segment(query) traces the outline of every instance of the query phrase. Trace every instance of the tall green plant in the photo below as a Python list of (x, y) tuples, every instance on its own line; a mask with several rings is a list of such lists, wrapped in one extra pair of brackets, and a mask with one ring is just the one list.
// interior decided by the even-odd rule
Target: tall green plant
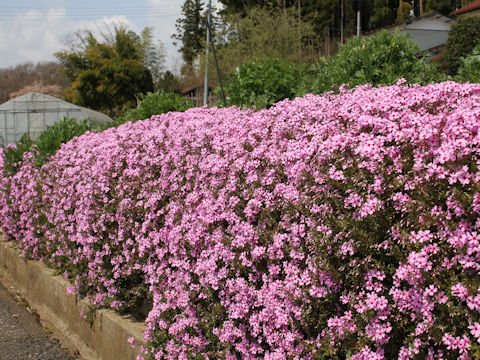
[(254, 60), (241, 66), (232, 78), (227, 81), (226, 91), (228, 95), (227, 101), (229, 105), (245, 106), (250, 107), (263, 108), (268, 107), (277, 102), (287, 98), (291, 99), (295, 97), (295, 90), (302, 80), (302, 71), (299, 66), (286, 62), (276, 58), (267, 57), (260, 60)]
[(392, 33), (385, 30), (368, 37), (352, 37), (345, 44), (341, 45), (335, 56), (322, 58), (312, 68), (306, 82), (298, 89), (297, 94), (302, 95), (310, 92), (315, 93), (321, 93), (335, 89), (342, 84), (348, 83), (352, 86), (369, 83), (374, 86), (394, 84), (398, 79), (403, 78), (409, 83), (415, 83), (426, 84), (441, 81), (445, 77), (437, 71), (435, 65), (427, 63), (420, 53), (419, 47), (409, 39), (409, 35), (396, 31)]
[(461, 65), (458, 71), (457, 81), (461, 82), (465, 82), (480, 83), (480, 45), (477, 45), (473, 50), (471, 55), (461, 59)]
[(181, 95), (174, 93), (168, 93), (162, 90), (152, 93), (150, 92), (145, 95), (141, 95), (140, 100), (135, 108), (128, 109), (123, 115), (116, 119), (116, 125), (121, 124), (129, 121), (133, 122), (152, 117), (150, 116), (166, 113), (172, 111), (177, 111), (182, 112), (193, 106), (193, 103), (184, 99)]
[(461, 65), (461, 59), (471, 54), (474, 47), (480, 44), (480, 17), (477, 16), (464, 19), (460, 19), (459, 22), (452, 26), (446, 44), (445, 65), (450, 75), (454, 75), (457, 73), (458, 69)]

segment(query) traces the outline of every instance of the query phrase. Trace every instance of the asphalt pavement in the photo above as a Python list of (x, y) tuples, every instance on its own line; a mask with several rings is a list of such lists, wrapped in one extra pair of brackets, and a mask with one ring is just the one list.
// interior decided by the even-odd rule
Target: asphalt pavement
[(57, 339), (53, 336), (53, 332), (44, 324), (43, 326), (35, 311), (31, 309), (29, 305), (21, 296), (21, 295), (10, 287), (7, 289), (0, 281), (0, 360), (82, 360), (72, 351), (69, 352), (65, 346)]

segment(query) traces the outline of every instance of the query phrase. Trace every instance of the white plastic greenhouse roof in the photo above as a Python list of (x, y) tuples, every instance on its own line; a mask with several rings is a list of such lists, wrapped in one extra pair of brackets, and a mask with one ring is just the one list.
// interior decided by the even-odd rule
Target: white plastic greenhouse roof
[(0, 105), (0, 146), (8, 144), (15, 144), (25, 133), (29, 133), (33, 140), (48, 127), (58, 122), (63, 118), (74, 118), (78, 121), (86, 120), (90, 123), (99, 124), (105, 124), (113, 121), (110, 117), (99, 112), (86, 108), (43, 94), (32, 92), (4, 103)]

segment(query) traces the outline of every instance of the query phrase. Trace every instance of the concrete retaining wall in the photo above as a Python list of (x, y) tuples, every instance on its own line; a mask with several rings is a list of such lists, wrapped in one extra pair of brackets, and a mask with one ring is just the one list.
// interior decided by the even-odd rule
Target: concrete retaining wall
[[(88, 303), (74, 295), (66, 295), (66, 289), (71, 286), (68, 280), (60, 276), (54, 276), (53, 271), (37, 261), (24, 260), (20, 255), (13, 242), (8, 242), (0, 238), (0, 271), (21, 292), (32, 308), (36, 310), (41, 318), (50, 322), (75, 346), (85, 360), (135, 360), (140, 353), (140, 346), (143, 342), (143, 333), (146, 323), (133, 321), (127, 317), (118, 315), (114, 311), (102, 309), (95, 312), (93, 324), (89, 323), (80, 315), (82, 311), (88, 312)], [(135, 338), (135, 350), (126, 340), (131, 337)]]

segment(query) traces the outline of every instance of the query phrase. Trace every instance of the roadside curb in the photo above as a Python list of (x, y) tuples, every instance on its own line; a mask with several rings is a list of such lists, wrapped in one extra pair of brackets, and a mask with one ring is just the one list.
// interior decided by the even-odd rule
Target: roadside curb
[[(72, 286), (69, 281), (60, 276), (55, 276), (52, 269), (37, 261), (27, 260), (21, 257), (14, 242), (10, 242), (0, 238), (0, 272), (19, 290), (30, 305), (42, 318), (53, 324), (59, 332), (71, 342), (85, 360), (136, 360), (137, 356), (141, 354), (140, 347), (143, 343), (143, 333), (146, 326), (144, 322), (135, 322), (128, 317), (119, 315), (112, 310), (102, 309), (96, 311), (92, 323), (88, 323), (80, 314), (88, 312), (89, 306), (88, 302), (72, 294), (67, 296), (67, 288)], [(134, 338), (136, 347), (132, 348), (127, 341), (130, 337)]]

